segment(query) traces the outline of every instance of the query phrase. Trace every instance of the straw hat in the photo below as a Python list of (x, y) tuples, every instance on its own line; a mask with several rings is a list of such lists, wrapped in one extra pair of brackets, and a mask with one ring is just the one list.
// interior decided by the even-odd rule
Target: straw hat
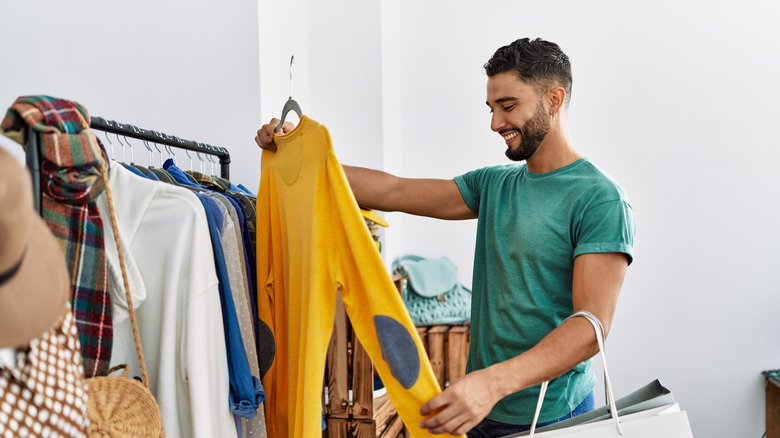
[(10, 153), (0, 147), (0, 348), (21, 347), (53, 328), (61, 320), (70, 292), (70, 285), (64, 255), (47, 226), (34, 210), (30, 175)]

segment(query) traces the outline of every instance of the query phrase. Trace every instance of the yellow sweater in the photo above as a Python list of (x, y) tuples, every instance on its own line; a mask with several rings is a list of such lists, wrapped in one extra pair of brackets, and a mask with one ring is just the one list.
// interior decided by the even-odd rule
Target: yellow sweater
[(267, 396), (265, 406), (269, 438), (321, 436), (321, 395), (327, 349), (333, 324), (338, 284), (348, 314), (357, 335), (370, 357), (403, 421), (415, 437), (433, 436), (417, 426), (423, 418), (419, 413), (420, 406), (440, 391), (424, 349), (403, 303), (375, 247), (341, 167), (333, 151), (329, 133), (323, 125), (304, 116), (295, 130), (285, 135), (275, 135), (278, 152), (263, 151), (261, 179), (257, 202), (257, 247), (259, 316), (272, 330), (276, 344), (275, 358), (263, 381)]

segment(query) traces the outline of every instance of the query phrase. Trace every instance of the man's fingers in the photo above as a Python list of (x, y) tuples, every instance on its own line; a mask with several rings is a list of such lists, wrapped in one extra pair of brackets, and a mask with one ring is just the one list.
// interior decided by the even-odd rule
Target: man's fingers
[(421, 415), (426, 416), (432, 413), (446, 405), (448, 401), (446, 393), (440, 393), (429, 400), (421, 407), (420, 412)]
[(420, 422), (420, 427), (427, 429), (432, 433), (436, 434), (449, 433), (455, 430), (464, 423), (467, 419), (458, 418), (460, 414), (460, 410), (451, 405), (448, 405), (431, 417)]
[[(257, 132), (255, 139), (255, 141), (263, 150), (276, 151), (277, 149), (274, 139), (275, 128), (279, 125), (281, 119), (274, 118), (267, 124), (262, 126)], [(285, 122), (280, 131), (282, 134), (286, 134), (295, 129), (295, 125), (289, 122)]]
[(276, 146), (273, 140), (273, 129), (270, 124), (268, 125), (264, 125), (261, 129), (257, 131), (257, 134), (255, 138), (256, 143), (264, 150), (276, 151)]
[(430, 417), (425, 419), (420, 422), (420, 427), (427, 428), (437, 427), (448, 421), (458, 413), (458, 409), (453, 406), (453, 402), (446, 391), (431, 399), (422, 406), (420, 410), (421, 415), (426, 416), (431, 415)]
[(287, 133), (293, 130), (296, 127), (290, 122), (285, 122), (282, 128), (282, 133), (286, 134)]
[(465, 435), (471, 430), (479, 424), (481, 420), (476, 421), (473, 419), (469, 420), (467, 419), (461, 424), (457, 427), (454, 428), (449, 431), (450, 434), (457, 436), (461, 435)]

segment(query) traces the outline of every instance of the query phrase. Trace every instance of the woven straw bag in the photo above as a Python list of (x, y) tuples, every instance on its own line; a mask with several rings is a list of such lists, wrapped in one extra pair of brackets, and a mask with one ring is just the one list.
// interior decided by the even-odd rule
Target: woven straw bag
[(86, 379), (88, 390), (88, 415), (90, 422), (90, 436), (102, 438), (145, 437), (165, 437), (162, 420), (156, 400), (148, 387), (148, 378), (126, 271), (122, 247), (119, 238), (117, 223), (106, 170), (104, 166), (101, 171), (106, 192), (114, 238), (117, 246), (126, 295), (142, 377), (142, 382), (132, 378), (128, 378), (129, 366), (125, 364), (113, 367), (108, 374), (124, 368), (122, 376), (104, 376)]

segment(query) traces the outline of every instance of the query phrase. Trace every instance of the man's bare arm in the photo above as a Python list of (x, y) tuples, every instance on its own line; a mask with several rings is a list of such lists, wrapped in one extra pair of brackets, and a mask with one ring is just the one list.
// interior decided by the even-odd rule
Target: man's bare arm
[(356, 199), (361, 207), (385, 211), (399, 211), (411, 214), (451, 220), (476, 218), (476, 214), (466, 204), (454, 180), (436, 179), (423, 179), (401, 178), (382, 171), (343, 165), (344, 170)]

